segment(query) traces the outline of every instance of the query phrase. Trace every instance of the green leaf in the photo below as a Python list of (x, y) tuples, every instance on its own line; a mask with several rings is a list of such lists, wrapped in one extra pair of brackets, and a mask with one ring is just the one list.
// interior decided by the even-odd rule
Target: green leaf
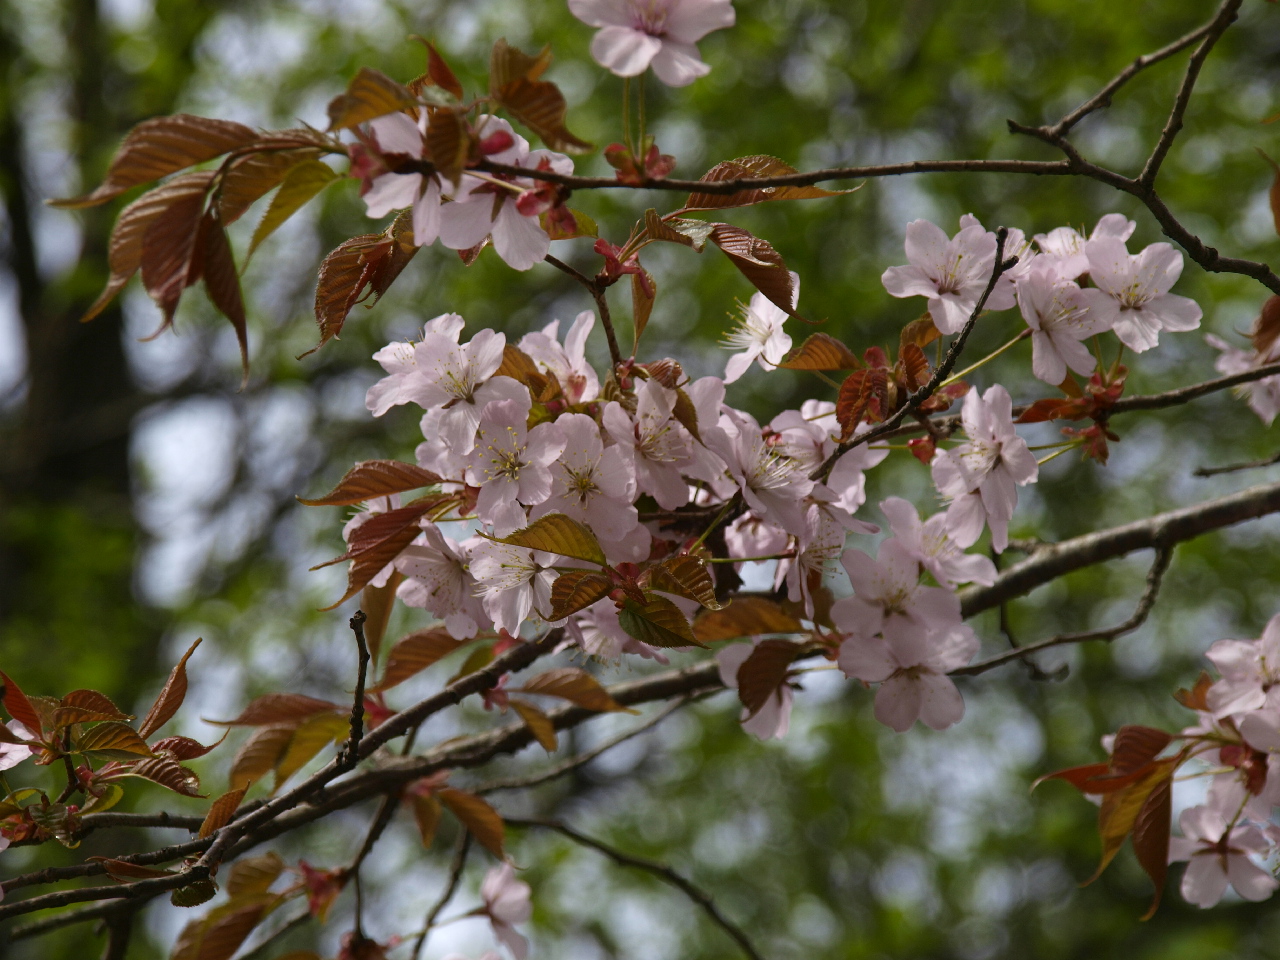
[(491, 538), (499, 542), (538, 550), (605, 566), (607, 561), (598, 541), (590, 529), (562, 514), (552, 512), (526, 527), (504, 538)]
[(619, 616), (620, 624), (629, 635), (652, 646), (663, 647), (706, 646), (695, 637), (685, 616), (673, 602), (661, 596), (648, 595), (648, 600), (643, 606), (628, 598)]

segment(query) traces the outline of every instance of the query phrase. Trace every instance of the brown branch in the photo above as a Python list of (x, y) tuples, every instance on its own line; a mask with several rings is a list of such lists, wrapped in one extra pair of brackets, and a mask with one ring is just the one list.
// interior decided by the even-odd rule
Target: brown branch
[[(106, 903), (69, 911), (38, 921), (16, 927), (8, 933), (8, 941), (12, 942), (37, 936), (73, 925), (104, 917), (116, 911), (119, 905), (114, 903)], [(6, 942), (0, 938), (0, 944)]]
[(114, 911), (106, 916), (107, 941), (101, 960), (127, 960), (128, 950), (133, 930), (133, 925), (137, 910), (131, 909)]
[(606, 294), (607, 287), (597, 278), (588, 277), (570, 265), (549, 254), (543, 258), (546, 262), (560, 270), (580, 283), (591, 295), (596, 304), (607, 339), (613, 368), (624, 362), (609, 310)]
[(1208, 477), (1245, 470), (1265, 467), (1280, 463), (1280, 452), (1269, 457), (1263, 459), (1214, 467), (1200, 467), (1194, 470), (1193, 475), (1200, 477)]
[[(49, 868), (20, 876), (3, 882), (0, 887), (6, 894), (22, 887), (46, 884), (64, 880), (105, 874), (106, 870), (101, 863), (92, 862), (80, 864)], [(130, 863), (142, 865), (156, 865), (173, 861), (205, 849), (213, 842), (207, 838), (169, 846), (158, 850), (139, 854), (123, 855), (115, 859)]]
[(515, 819), (507, 818), (506, 823), (511, 826), (549, 829), (559, 833), (576, 843), (601, 853), (620, 865), (646, 871), (680, 890), (709, 916), (711, 920), (733, 939), (750, 960), (763, 960), (762, 956), (740, 927), (730, 921), (719, 909), (710, 895), (667, 865), (630, 855), (600, 841), (587, 836), (558, 821), (533, 819)]
[(1139, 628), (1146, 620), (1157, 598), (1163, 577), (1171, 561), (1173, 550), (1172, 546), (1161, 546), (1156, 548), (1156, 556), (1146, 578), (1146, 587), (1131, 617), (1122, 623), (1109, 628), (1060, 635), (1028, 645), (1017, 647), (1010, 651), (952, 671), (950, 675), (977, 675), (1004, 664), (1025, 658), (1031, 654), (1053, 647), (1096, 640), (1110, 641)]
[(368, 616), (362, 610), (358, 610), (350, 619), (349, 625), (355, 636), (358, 650), (358, 673), (350, 720), (350, 736), (339, 760), (340, 767), (345, 770), (351, 770), (359, 760), (359, 749), (363, 734), (364, 702), (364, 693), (370, 656), (363, 628)]
[(471, 843), (472, 833), (464, 828), (460, 833), (446, 886), (441, 895), (428, 912), (422, 929), (417, 936), (413, 949), (410, 954), (410, 960), (417, 960), (421, 955), (427, 939), (436, 920), (454, 896), (464, 870)]

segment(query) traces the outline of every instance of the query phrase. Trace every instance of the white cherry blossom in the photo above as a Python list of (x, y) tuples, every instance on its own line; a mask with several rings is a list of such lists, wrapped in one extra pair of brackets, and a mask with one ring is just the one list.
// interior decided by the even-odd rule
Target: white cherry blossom
[(489, 918), (495, 937), (510, 950), (516, 960), (524, 960), (528, 953), (528, 940), (514, 929), (514, 924), (528, 921), (532, 915), (531, 890), (529, 885), (515, 877), (514, 868), (510, 862), (504, 862), (488, 871), (482, 883), (480, 893), (485, 905), (484, 912)]
[(1178, 821), (1184, 836), (1170, 839), (1169, 862), (1189, 861), (1181, 883), (1181, 893), (1187, 901), (1203, 908), (1211, 907), (1219, 902), (1229, 883), (1242, 898), (1253, 901), (1266, 900), (1278, 886), (1276, 879), (1249, 859), (1250, 854), (1259, 855), (1267, 853), (1271, 845), (1261, 830), (1251, 825), (1236, 825), (1227, 836), (1228, 819), (1218, 810), (1208, 806), (1194, 806), (1183, 811)]
[(1064, 381), (1068, 368), (1084, 376), (1091, 375), (1096, 360), (1082, 341), (1108, 329), (1109, 297), (1102, 291), (1092, 288), (1082, 290), (1075, 282), (1060, 277), (1049, 265), (1032, 270), (1016, 282), (1016, 293), (1022, 315), (1032, 332), (1032, 372), (1039, 379), (1056, 387)]
[(554, 374), (563, 389), (566, 398), (572, 405), (597, 399), (599, 389), (598, 377), (594, 369), (586, 360), (585, 349), (587, 338), (595, 323), (595, 314), (591, 311), (584, 311), (578, 314), (566, 335), (563, 346), (558, 340), (559, 320), (554, 320), (541, 331), (527, 334), (520, 340), (520, 348), (543, 370)]
[[(394, 341), (375, 353), (373, 357), (383, 368), (388, 375), (372, 386), (366, 393), (366, 407), (376, 416), (381, 416), (393, 406), (415, 401), (416, 395), (416, 381), (420, 376), (415, 353), (415, 344), (411, 342)], [(445, 313), (424, 324), (423, 335), (437, 334), (457, 344), (464, 324), (463, 318), (455, 313)]]
[[(1244, 373), (1257, 367), (1275, 363), (1278, 358), (1275, 345), (1267, 355), (1235, 348), (1217, 335), (1209, 334), (1204, 337), (1210, 345), (1222, 353), (1215, 362), (1215, 369), (1224, 375)], [(1269, 427), (1280, 412), (1280, 375), (1272, 375), (1239, 386), (1235, 389), (1246, 397), (1249, 406)]]
[(569, 0), (569, 9), (578, 19), (599, 29), (591, 44), (591, 56), (602, 66), (619, 76), (636, 76), (651, 66), (661, 82), (673, 87), (685, 86), (709, 72), (710, 67), (701, 60), (695, 44), (709, 32), (735, 25), (735, 14), (730, 0)]
[[(437, 175), (425, 176), (417, 172), (403, 174), (388, 172), (374, 178), (364, 197), (369, 217), (380, 218), (395, 209), (413, 207), (414, 243), (419, 247), (432, 245), (439, 235), (441, 223), (441, 186)], [(421, 120), (416, 123), (405, 113), (399, 112), (372, 119), (369, 124), (382, 154), (404, 154), (420, 160), (425, 154), (424, 139), (426, 116), (424, 111)]]
[[(791, 348), (793, 339), (782, 330), (789, 315), (758, 291), (743, 310), (737, 326), (725, 335), (722, 346), (743, 351), (730, 356), (723, 381), (727, 384), (737, 381), (755, 361), (765, 371), (776, 368)], [(793, 310), (798, 300), (799, 290), (799, 276), (792, 272)]]
[[(1072, 227), (1065, 226), (1053, 229), (1047, 234), (1037, 234), (1034, 239), (1046, 262), (1064, 279), (1075, 280), (1089, 271), (1089, 260), (1085, 252), (1086, 238)], [(1136, 223), (1117, 213), (1111, 213), (1101, 217), (1087, 240), (1110, 238), (1124, 243), (1131, 237), (1136, 228)]]
[(1259, 709), (1268, 703), (1268, 692), (1280, 683), (1280, 613), (1268, 620), (1260, 638), (1253, 640), (1222, 639), (1215, 642), (1205, 654), (1222, 677), (1208, 689), (1207, 704), (1214, 717), (1222, 718)]
[(552, 478), (549, 467), (565, 450), (566, 436), (558, 423), (540, 423), (531, 430), (526, 429), (529, 403), (505, 399), (486, 405), (479, 426), (479, 437), (466, 465), (466, 483), (480, 488), (476, 508), (477, 514), (483, 522), (493, 524), (497, 536), (505, 536), (524, 525), (525, 515), (519, 505), (532, 506), (544, 502), (552, 493)]
[(460, 640), (474, 637), (482, 625), (487, 626), (489, 619), (475, 594), (476, 584), (468, 569), (468, 549), (483, 541), (473, 538), (461, 544), (445, 537), (434, 524), (424, 527), (422, 542), (412, 544), (404, 549), (395, 561), (395, 566), (406, 578), (397, 589), (397, 596), (409, 606), (423, 608), (443, 620), (450, 635)]
[(1122, 241), (1111, 236), (1087, 242), (1085, 247), (1091, 281), (1111, 299), (1090, 305), (1097, 318), (1106, 322), (1126, 346), (1139, 354), (1157, 345), (1159, 331), (1184, 332), (1199, 328), (1202, 312), (1196, 301), (1168, 293), (1180, 275), (1183, 267), (1183, 255), (1165, 242), (1151, 244), (1137, 255), (1129, 255)]
[(655, 380), (648, 380), (636, 390), (637, 406), (634, 420), (616, 400), (609, 403), (602, 414), (603, 425), (616, 444), (632, 458), (638, 489), (653, 496), (663, 509), (674, 509), (689, 502), (689, 490), (678, 465), (689, 460), (693, 450), (692, 439), (687, 432), (672, 416), (677, 397), (676, 392), (663, 386)]
[(902, 498), (892, 497), (880, 502), (880, 509), (888, 519), (895, 537), (906, 553), (918, 561), (942, 586), (952, 590), (960, 583), (992, 584), (998, 575), (992, 559), (980, 554), (966, 554), (947, 535), (947, 519), (944, 513), (935, 514), (922, 523), (914, 505)]
[(550, 611), (551, 587), (558, 574), (543, 563), (541, 559), (550, 559), (546, 554), (535, 554), (527, 548), (486, 540), (474, 547), (471, 553), (471, 572), (474, 577), (486, 611), (497, 629), (517, 635), (521, 626), (534, 612)]
[(564, 414), (554, 422), (565, 441), (562, 452), (549, 465), (551, 476), (551, 495), (530, 513), (531, 520), (552, 512), (559, 512), (587, 525), (599, 536), (609, 540), (620, 540), (637, 525), (637, 510), (633, 503), (636, 489), (633, 461), (616, 444), (605, 449), (597, 422), (584, 414)]
[(717, 440), (717, 450), (750, 507), (756, 512), (790, 531), (802, 531), (805, 522), (802, 502), (815, 487), (800, 462), (784, 455), (766, 441), (758, 424), (747, 414), (726, 409), (724, 414), (734, 433)]
[(943, 630), (961, 624), (960, 603), (955, 594), (946, 589), (920, 585), (920, 563), (894, 538), (881, 543), (877, 559), (858, 549), (845, 550), (842, 562), (856, 595), (836, 601), (830, 613), (838, 630), (860, 641), (882, 634), (891, 644), (910, 643), (938, 630)]

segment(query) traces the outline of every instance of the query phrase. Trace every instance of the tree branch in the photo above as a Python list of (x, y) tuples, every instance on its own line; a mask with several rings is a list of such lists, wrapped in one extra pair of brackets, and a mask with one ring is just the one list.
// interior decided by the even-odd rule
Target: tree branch
[(596, 304), (607, 339), (613, 368), (624, 362), (607, 303), (606, 288), (599, 280), (588, 277), (570, 265), (547, 253), (543, 260), (570, 276), (582, 285), (591, 295)]
[(444, 890), (427, 914), (423, 928), (418, 935), (410, 955), (410, 960), (417, 960), (420, 956), (436, 919), (452, 899), (456, 891), (463, 873), (470, 848), (472, 834), (470, 830), (464, 829), (460, 831), (453, 861), (450, 868), (449, 879)]
[(733, 939), (750, 960), (764, 960), (740, 927), (731, 922), (719, 909), (710, 895), (666, 865), (627, 854), (598, 840), (586, 836), (558, 821), (533, 819), (509, 819), (505, 821), (510, 826), (541, 828), (555, 831), (578, 844), (600, 852), (620, 865), (646, 871), (680, 890), (709, 916), (711, 920)]
[(1193, 475), (1200, 477), (1208, 477), (1245, 470), (1265, 467), (1280, 463), (1280, 452), (1269, 457), (1263, 459), (1214, 467), (1199, 467), (1193, 471)]
[(339, 761), (341, 768), (348, 771), (358, 763), (360, 743), (363, 735), (364, 695), (368, 667), (370, 657), (363, 628), (368, 616), (362, 610), (358, 610), (350, 619), (349, 625), (355, 636), (358, 650), (358, 673), (350, 720), (350, 736)]

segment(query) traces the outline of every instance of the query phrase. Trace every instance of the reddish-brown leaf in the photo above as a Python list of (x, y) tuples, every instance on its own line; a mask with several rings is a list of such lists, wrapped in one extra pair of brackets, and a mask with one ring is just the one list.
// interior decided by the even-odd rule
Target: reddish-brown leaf
[(356, 463), (329, 493), (317, 499), (296, 498), (302, 503), (309, 506), (348, 506), (386, 496), (440, 483), (441, 477), (414, 464), (391, 460), (370, 460)]
[(499, 542), (547, 552), (604, 566), (607, 560), (594, 533), (587, 527), (561, 513), (552, 513), (544, 516), (506, 537), (493, 539)]
[(214, 801), (199, 829), (198, 837), (202, 839), (211, 835), (222, 827), (226, 825), (239, 807), (248, 788), (242, 787), (227, 792)]
[(1069, 768), (1039, 777), (1032, 783), (1032, 790), (1047, 780), (1062, 780), (1070, 784), (1083, 793), (1092, 793), (1097, 791), (1089, 789), (1094, 779), (1107, 775), (1109, 764), (1105, 762), (1100, 762)]
[(151, 337), (157, 336), (171, 325), (182, 292), (198, 280), (203, 266), (197, 247), (202, 233), (201, 229), (206, 197), (204, 193), (191, 190), (178, 193), (151, 221), (143, 234), (140, 265), (142, 281), (146, 290), (165, 315), (162, 325)]
[(635, 712), (619, 704), (595, 678), (581, 669), (566, 667), (546, 671), (528, 680), (521, 688), (517, 688), (520, 692), (558, 697), (569, 701), (586, 709), (599, 712)]
[(791, 274), (781, 256), (768, 242), (753, 235), (745, 229), (724, 223), (715, 223), (709, 237), (753, 285), (768, 299), (789, 315), (803, 320), (794, 308), (795, 290)]
[(420, 498), (403, 507), (373, 516), (352, 532), (346, 553), (313, 569), (349, 560), (353, 561), (348, 573), (347, 590), (341, 598), (327, 609), (332, 609), (362, 590), (387, 564), (391, 563), (420, 532), (419, 520), (427, 512), (447, 499), (450, 495), (437, 495)]
[(243, 378), (247, 381), (249, 368), (245, 306), (233, 254), (222, 222), (218, 219), (217, 208), (212, 206), (201, 219), (198, 249), (201, 260), (199, 267), (210, 301), (231, 324), (236, 334), (242, 362)]
[(1138, 725), (1126, 725), (1119, 728), (1115, 736), (1110, 763), (1110, 769), (1113, 774), (1122, 775), (1134, 772), (1149, 765), (1174, 739), (1172, 735), (1159, 729)]
[(413, 632), (397, 641), (390, 651), (382, 678), (377, 684), (369, 688), (368, 692), (376, 693), (391, 689), (433, 665), (469, 641), (454, 639), (443, 626)]
[(206, 746), (193, 739), (180, 736), (167, 737), (157, 741), (152, 746), (152, 752), (156, 754), (164, 753), (172, 756), (179, 761), (187, 761), (199, 758), (207, 754), (220, 745), (226, 734), (215, 743)]
[(1207, 671), (1202, 671), (1195, 684), (1191, 690), (1179, 689), (1174, 695), (1175, 699), (1186, 708), (1197, 711), (1205, 711), (1209, 709), (1207, 702), (1207, 693), (1214, 681)]
[(504, 859), (504, 848), (505, 826), (501, 817), (487, 802), (478, 796), (450, 787), (442, 787), (436, 793), (440, 802), (454, 814), (457, 818), (472, 834), (479, 843), (500, 859)]
[(367, 585), (361, 592), (360, 608), (367, 616), (364, 631), (368, 651), (373, 662), (377, 662), (390, 617), (395, 605), (396, 591), (405, 578), (399, 570), (394, 570), (382, 586)]
[(192, 921), (182, 930), (169, 960), (229, 960), (261, 920), (271, 900), (259, 898), (251, 902), (231, 902), (210, 912), (206, 917)]
[(64, 208), (81, 208), (104, 203), (134, 186), (149, 182), (246, 145), (258, 139), (258, 134), (250, 128), (235, 122), (178, 114), (142, 121), (131, 130), (113, 159), (104, 182), (89, 194), (75, 199), (53, 201), (52, 205)]
[(644, 605), (628, 598), (619, 614), (619, 621), (624, 631), (634, 638), (652, 646), (665, 647), (706, 646), (694, 634), (686, 616), (673, 602), (660, 595), (646, 593)]
[(643, 274), (631, 274), (631, 284), (633, 315), (633, 356), (638, 348), (638, 343), (648, 323), (656, 297), (656, 282), (650, 273), (642, 268)]
[(132, 727), (125, 723), (117, 721), (106, 721), (85, 730), (78, 738), (74, 738), (72, 746), (74, 752), (90, 755), (97, 759), (134, 760), (152, 755), (152, 751)]
[(115, 880), (122, 882), (171, 876), (176, 871), (165, 869), (156, 868), (101, 856), (88, 856), (87, 860), (101, 863), (108, 876)]
[(5, 708), (11, 717), (21, 723), (34, 735), (39, 736), (42, 730), (41, 717), (18, 685), (4, 672), (0, 670), (0, 681), (3, 681), (3, 701)]
[(933, 321), (931, 316), (926, 312), (923, 316), (909, 323), (901, 330), (899, 343), (900, 353), (910, 343), (922, 348), (937, 340), (941, 335)]
[(185, 664), (203, 640), (199, 637), (189, 648), (172, 670), (162, 690), (138, 727), (140, 736), (146, 739), (173, 717), (184, 701), (188, 687)]
[(289, 724), (259, 727), (241, 747), (233, 759), (230, 774), (231, 787), (246, 789), (273, 769), (287, 748), (292, 738), (296, 724)]
[(550, 46), (545, 47), (537, 57), (530, 57), (499, 38), (492, 49), (489, 80), (491, 97), (514, 118), (538, 135), (550, 149), (571, 154), (583, 153), (592, 149), (592, 145), (574, 136), (565, 126), (566, 100), (556, 84), (538, 79), (545, 70), (551, 59)]
[(790, 354), (778, 365), (786, 369), (805, 370), (857, 370), (863, 366), (862, 361), (844, 344), (828, 334), (820, 332), (809, 336), (801, 347)]
[(693, 628), (695, 635), (704, 643), (770, 634), (790, 634), (803, 632), (800, 621), (786, 613), (775, 602), (759, 597), (740, 597), (720, 611), (703, 611), (695, 621)]
[(723, 606), (716, 598), (714, 581), (703, 558), (682, 554), (665, 559), (648, 570), (648, 585), (653, 589), (692, 599), (711, 610), (721, 610)]
[(426, 77), (435, 85), (443, 89), (456, 99), (461, 100), (464, 95), (464, 91), (455, 74), (430, 41), (421, 40), (428, 52), (428, 66)]
[(791, 664), (803, 648), (801, 644), (779, 639), (768, 639), (760, 642), (739, 668), (737, 678), (739, 698), (752, 717), (773, 697), (784, 682)]
[(909, 343), (902, 347), (899, 361), (902, 367), (908, 387), (913, 392), (918, 390), (929, 382), (930, 374), (930, 365), (921, 348), (913, 343)]
[(855, 370), (843, 381), (837, 398), (836, 415), (842, 429), (842, 441), (852, 436), (858, 425), (863, 419), (872, 398), (872, 385), (871, 370)]
[(1105, 794), (1100, 805), (1098, 826), (1102, 849), (1099, 866), (1086, 883), (1090, 883), (1097, 879), (1109, 864), (1133, 829), (1140, 811), (1153, 792), (1171, 777), (1176, 764), (1170, 761), (1165, 761), (1158, 764), (1153, 764), (1149, 772), (1123, 789)]
[(321, 337), (316, 349), (340, 334), (348, 314), (358, 301), (362, 292), (370, 283), (380, 264), (390, 255), (394, 242), (383, 234), (370, 234), (355, 237), (345, 241), (329, 254), (321, 264), (315, 298), (314, 310)]
[[(713, 209), (745, 206), (767, 201), (805, 199), (830, 197), (854, 191), (833, 191), (807, 185), (770, 187), (743, 190), (730, 194), (692, 193), (686, 202), (685, 209)], [(719, 182), (749, 178), (774, 177), (797, 173), (795, 168), (774, 157), (761, 155), (755, 155), (718, 163), (699, 179), (705, 182)]]
[(509, 702), (511, 706), (526, 724), (539, 744), (549, 753), (554, 752), (557, 748), (558, 742), (554, 726), (548, 716), (530, 703), (513, 697)]
[(1263, 355), (1269, 355), (1272, 347), (1280, 335), (1280, 295), (1273, 295), (1264, 302), (1259, 315), (1254, 322), (1250, 334), (1250, 338), (1255, 351)]
[(69, 693), (61, 699), (61, 704), (54, 714), (54, 725), (61, 728), (71, 724), (111, 720), (122, 721), (133, 719), (132, 715), (125, 714), (107, 697), (98, 691), (81, 689)]
[(1141, 919), (1146, 920), (1152, 917), (1158, 908), (1162, 895), (1168, 870), (1170, 837), (1173, 769), (1169, 768), (1168, 775), (1160, 780), (1152, 790), (1143, 804), (1133, 825), (1132, 841), (1137, 860), (1154, 884), (1154, 897), (1148, 910)]
[(1063, 416), (1074, 411), (1077, 405), (1073, 399), (1051, 398), (1045, 398), (1034, 402), (1019, 416), (1015, 422), (1020, 423), (1030, 423), (1043, 422), (1055, 419), (1076, 419), (1072, 416)]
[(268, 149), (236, 157), (229, 165), (223, 177), (218, 198), (219, 219), (228, 226), (245, 213), (252, 204), (280, 184), (295, 166), (310, 161), (316, 161), (323, 151), (314, 146), (283, 148), (288, 139), (272, 137), (259, 142)]
[(455, 110), (443, 108), (432, 112), (426, 136), (426, 147), (439, 174), (456, 185), (471, 151), (471, 136), (463, 117)]
[(300, 694), (288, 693), (274, 693), (261, 696), (251, 701), (237, 718), (229, 721), (206, 720), (205, 722), (223, 726), (262, 726), (278, 724), (296, 724), (316, 714), (327, 712), (340, 712), (345, 709), (337, 704)]
[(419, 830), (424, 848), (429, 849), (433, 842), (441, 813), (441, 803), (433, 796), (412, 793), (408, 796), (415, 822)]
[(275, 776), (273, 792), (277, 790), (291, 777), (300, 770), (328, 746), (346, 741), (350, 728), (349, 716), (330, 713), (321, 713), (307, 719), (296, 727), (288, 745), (275, 764)]
[(588, 570), (570, 570), (561, 574), (552, 585), (551, 600), (551, 609), (548, 615), (550, 621), (560, 620), (589, 606), (606, 597), (612, 589), (612, 582), (608, 577), (596, 571)]
[(157, 783), (181, 795), (191, 797), (202, 797), (198, 776), (191, 770), (182, 766), (175, 760), (168, 756), (157, 756), (142, 760), (130, 766), (128, 770), (129, 774)]
[(279, 854), (272, 851), (264, 854), (239, 860), (232, 865), (226, 881), (226, 892), (232, 900), (265, 894), (283, 871), (285, 865)]
[(329, 104), (327, 110), (330, 121), (329, 130), (333, 131), (352, 127), (372, 119), (399, 111), (416, 103), (416, 99), (407, 88), (378, 71), (363, 66), (349, 84), (346, 92), (333, 99)]

